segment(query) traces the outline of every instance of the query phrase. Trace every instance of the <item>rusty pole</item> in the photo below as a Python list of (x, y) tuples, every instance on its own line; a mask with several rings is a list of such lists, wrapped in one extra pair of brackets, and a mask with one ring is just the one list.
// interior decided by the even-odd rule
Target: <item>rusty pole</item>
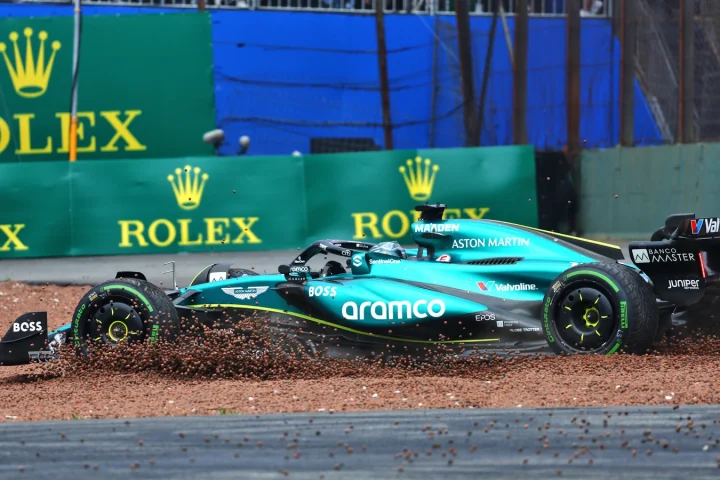
[(473, 75), (472, 42), (467, 1), (465, 0), (456, 1), (455, 7), (458, 42), (458, 49), (463, 97), (464, 124), (465, 130), (465, 146), (472, 147), (480, 145), (480, 136), (478, 130), (478, 123)]
[(380, 83), (382, 115), (383, 119), (384, 142), (386, 150), (393, 150), (393, 129), (391, 121), (391, 115), (389, 83), (387, 60), (387, 53), (385, 31), (383, 2), (375, 1), (375, 8), (376, 31), (377, 45), (378, 69)]
[(566, 69), (567, 147), (566, 153), (572, 177), (577, 192), (576, 202), (570, 222), (574, 230), (579, 230), (578, 216), (579, 212), (579, 203), (581, 198), (582, 190), (580, 160), (580, 46), (580, 1), (571, 1), (566, 3), (568, 8), (567, 21), (566, 52)]
[(515, 34), (513, 50), (513, 117), (512, 121), (513, 129), (513, 143), (516, 145), (524, 145), (528, 143), (527, 132), (526, 112), (527, 106), (527, 57), (529, 30), (528, 0), (518, 0), (517, 3)]
[(568, 152), (573, 159), (578, 152), (580, 147), (580, 41), (580, 2), (572, 1), (567, 3), (568, 12), (567, 17), (566, 58), (566, 103), (567, 113), (566, 117), (567, 125), (567, 140)]
[(488, 46), (485, 61), (481, 86), (478, 114), (478, 134), (480, 138), (480, 145), (482, 145), (482, 130), (484, 125), (485, 115), (485, 104), (489, 79), (492, 66), (494, 43), (497, 27), (497, 23), (499, 15), (497, 4), (494, 4), (493, 15), (488, 42)]
[(683, 143), (690, 143), (695, 141), (694, 122), (694, 0), (680, 0), (679, 41), (679, 70), (678, 91), (679, 95), (678, 102), (678, 142)]
[(620, 142), (622, 146), (630, 146), (634, 144), (634, 104), (635, 54), (637, 26), (635, 12), (635, 0), (621, 0), (620, 13), (620, 34), (621, 50), (620, 73)]

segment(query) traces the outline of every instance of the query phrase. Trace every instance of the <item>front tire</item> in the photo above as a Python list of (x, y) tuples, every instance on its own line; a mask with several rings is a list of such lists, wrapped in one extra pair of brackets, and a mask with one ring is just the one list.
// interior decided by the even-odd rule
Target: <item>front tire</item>
[(82, 354), (87, 354), (89, 345), (100, 343), (115, 345), (126, 343), (141, 343), (147, 341), (153, 343), (159, 340), (174, 340), (179, 333), (180, 325), (178, 314), (168, 296), (158, 287), (144, 280), (126, 278), (112, 280), (92, 288), (81, 300), (76, 308), (72, 318), (70, 335), (73, 339), (73, 345), (81, 350)]
[(658, 327), (659, 315), (654, 294), (651, 287), (637, 272), (626, 266), (616, 263), (590, 263), (576, 266), (560, 274), (546, 294), (543, 301), (542, 328), (551, 349), (558, 354), (611, 354), (617, 352), (643, 354), (649, 349), (655, 338)]

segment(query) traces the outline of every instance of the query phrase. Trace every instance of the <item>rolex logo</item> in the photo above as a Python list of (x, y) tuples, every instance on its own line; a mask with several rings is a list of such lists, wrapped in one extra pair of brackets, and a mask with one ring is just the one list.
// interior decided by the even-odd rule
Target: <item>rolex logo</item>
[(209, 177), (207, 173), (200, 174), (201, 170), (198, 166), (193, 168), (188, 165), (183, 169), (177, 168), (175, 171), (175, 176), (169, 175), (167, 180), (171, 183), (178, 205), (185, 210), (192, 210), (198, 207), (200, 204), (205, 184)]
[(36, 98), (44, 94), (48, 85), (56, 53), (61, 47), (61, 42), (53, 41), (51, 45), (52, 50), (46, 63), (46, 56), (45, 46), (48, 35), (46, 31), (42, 31), (37, 35), (40, 41), (36, 61), (31, 39), (33, 34), (32, 28), (28, 27), (24, 29), (25, 43), (25, 57), (22, 57), (18, 43), (19, 34), (15, 32), (9, 33), (9, 38), (13, 45), (14, 64), (10, 59), (7, 50), (7, 46), (4, 42), (0, 42), (0, 52), (4, 59), (16, 93), (24, 98)]
[(404, 179), (411, 197), (413, 200), (420, 201), (428, 200), (431, 196), (436, 174), (439, 169), (439, 165), (432, 165), (431, 159), (425, 159), (423, 162), (420, 156), (415, 158), (415, 166), (410, 158), (406, 162), (407, 166), (400, 166), (399, 171), (402, 175)]

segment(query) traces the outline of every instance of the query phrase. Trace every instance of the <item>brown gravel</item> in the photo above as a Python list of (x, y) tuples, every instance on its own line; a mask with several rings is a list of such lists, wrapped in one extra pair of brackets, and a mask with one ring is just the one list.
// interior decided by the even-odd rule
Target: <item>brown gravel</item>
[[(720, 403), (720, 388), (716, 387), (720, 369), (720, 339), (713, 337), (688, 340), (672, 346), (661, 345), (656, 352), (643, 356), (625, 356), (561, 358), (555, 357), (446, 361), (423, 366), (413, 365), (391, 367), (365, 362), (336, 361), (300, 362), (272, 354), (259, 359), (247, 357), (247, 348), (230, 337), (210, 337), (203, 348), (156, 347), (154, 351), (114, 349), (101, 355), (102, 362), (82, 362), (71, 356), (56, 364), (0, 368), (0, 422), (49, 419), (100, 418), (312, 411), (432, 408), (641, 405), (646, 404), (697, 404)], [(51, 329), (66, 323), (87, 287), (30, 286), (14, 282), (0, 283), (0, 328), (4, 333), (14, 318), (26, 311), (48, 310)]]

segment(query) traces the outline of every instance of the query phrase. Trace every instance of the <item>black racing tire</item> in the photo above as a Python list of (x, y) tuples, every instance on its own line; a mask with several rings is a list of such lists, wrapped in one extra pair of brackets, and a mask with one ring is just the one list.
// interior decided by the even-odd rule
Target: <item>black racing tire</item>
[(256, 276), (260, 274), (252, 270), (239, 268), (229, 268), (227, 278), (238, 278), (244, 276)]
[(70, 332), (73, 345), (86, 355), (90, 345), (97, 343), (116, 345), (124, 342), (131, 343), (166, 341), (175, 340), (180, 332), (180, 322), (178, 314), (170, 299), (164, 291), (150, 282), (138, 279), (123, 278), (111, 280), (96, 286), (87, 292), (78, 304), (73, 314)]
[(658, 328), (659, 314), (655, 297), (652, 288), (636, 271), (622, 264), (600, 262), (576, 265), (559, 275), (544, 296), (541, 323), (549, 347), (557, 354), (604, 354), (621, 353), (642, 354), (647, 352), (654, 342)]

